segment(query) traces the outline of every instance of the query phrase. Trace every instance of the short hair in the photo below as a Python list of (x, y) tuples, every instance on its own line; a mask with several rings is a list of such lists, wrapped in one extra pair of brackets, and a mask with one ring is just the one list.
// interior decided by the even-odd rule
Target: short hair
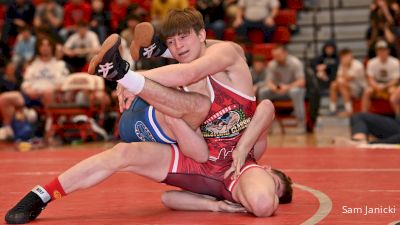
[(279, 197), (279, 204), (287, 204), (291, 202), (292, 202), (293, 194), (293, 190), (292, 186), (293, 182), (292, 182), (291, 178), (281, 171), (276, 169), (271, 169), (272, 172), (277, 175), (282, 182), (282, 184), (284, 187), (283, 193), (282, 196)]
[(169, 37), (179, 34), (189, 33), (192, 28), (198, 35), (200, 30), (205, 29), (205, 25), (204, 23), (202, 14), (194, 8), (186, 8), (184, 9), (173, 9), (169, 11), (169, 12), (163, 21), (161, 27), (161, 35), (164, 40)]
[(48, 36), (44, 36), (37, 39), (39, 40), (36, 41), (35, 48), (35, 53), (37, 57), (40, 54), (39, 49), (42, 44), (45, 40), (48, 40), (50, 45), (53, 56), (55, 55), (56, 49), (56, 45), (55, 41), (50, 37)]
[(76, 27), (85, 27), (85, 28), (89, 27), (89, 22), (85, 20), (81, 19), (83, 20), (79, 20), (76, 25), (78, 26)]
[(274, 50), (280, 49), (286, 52), (287, 50), (286, 46), (282, 44), (276, 44), (273, 49)]
[(23, 25), (25, 26), (19, 27), (17, 29), (19, 33), (21, 33), (25, 31), (28, 31), (32, 33), (32, 32), (31, 28), (27, 25)]
[(345, 48), (341, 50), (339, 54), (340, 57), (345, 55), (352, 54), (352, 51), (350, 49), (346, 48)]
[(135, 14), (128, 14), (126, 17), (126, 21), (133, 20), (140, 22), (142, 22), (142, 18), (139, 16)]
[(265, 62), (266, 60), (264, 55), (260, 54), (257, 54), (253, 56), (253, 62)]

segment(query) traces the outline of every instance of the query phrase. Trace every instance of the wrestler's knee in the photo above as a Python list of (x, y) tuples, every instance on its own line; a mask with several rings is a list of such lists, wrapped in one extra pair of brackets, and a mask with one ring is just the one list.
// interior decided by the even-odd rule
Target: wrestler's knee
[(195, 99), (192, 110), (191, 110), (192, 112), (190, 113), (194, 113), (198, 114), (199, 117), (203, 117), (205, 118), (208, 114), (209, 111), (211, 107), (211, 102), (209, 98), (204, 95), (200, 94), (197, 94), (197, 96)]
[(267, 217), (272, 215), (276, 209), (278, 204), (276, 201), (278, 200), (275, 195), (266, 193), (262, 193), (260, 194), (253, 194), (247, 198), (248, 204), (252, 213), (256, 216), (259, 217)]
[(263, 100), (259, 103), (259, 107), (263, 107), (263, 111), (269, 113), (273, 114), (274, 117), (275, 115), (275, 109), (273, 104), (272, 101), (268, 100), (269, 99), (265, 99)]
[(110, 151), (109, 159), (110, 163), (108, 164), (113, 170), (118, 171), (129, 166), (133, 166), (135, 162), (135, 155), (139, 154), (142, 150), (141, 145), (138, 143), (119, 143), (113, 147)]
[(173, 200), (171, 199), (174, 191), (167, 191), (163, 193), (161, 197), (161, 201), (164, 206), (169, 207), (170, 203)]

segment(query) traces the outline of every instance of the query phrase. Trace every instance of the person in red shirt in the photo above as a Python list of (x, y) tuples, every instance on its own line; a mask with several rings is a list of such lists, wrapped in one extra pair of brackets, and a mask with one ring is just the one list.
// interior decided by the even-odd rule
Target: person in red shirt
[(83, 21), (89, 23), (91, 19), (92, 10), (90, 4), (89, 4), (82, 0), (69, 0), (64, 6), (64, 27), (60, 32), (60, 34), (65, 41), (69, 35), (77, 30), (77, 26), (78, 22)]

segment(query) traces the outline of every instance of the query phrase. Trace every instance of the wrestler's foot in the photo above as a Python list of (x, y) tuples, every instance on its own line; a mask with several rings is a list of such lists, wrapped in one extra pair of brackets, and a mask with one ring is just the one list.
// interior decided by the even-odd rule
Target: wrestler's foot
[[(27, 223), (35, 219), (41, 212), (44, 209), (51, 198), (49, 196), (46, 203), (44, 203), (42, 199), (38, 194), (33, 191), (35, 190), (44, 190), (44, 189), (40, 187), (36, 187), (34, 190), (30, 192), (16, 204), (13, 208), (8, 211), (5, 217), (5, 221), (9, 224), (22, 224)], [(47, 192), (46, 193), (48, 196)]]
[(127, 61), (123, 60), (121, 56), (119, 51), (119, 47), (121, 43), (121, 39), (119, 35), (113, 34), (106, 39), (102, 45), (98, 54), (94, 56), (89, 65), (88, 74), (94, 74), (98, 75), (108, 80), (115, 81), (119, 80), (124, 77), (124, 76), (128, 71), (130, 67), (129, 63)]
[(148, 58), (161, 56), (167, 49), (165, 45), (161, 40), (158, 34), (156, 34), (155, 29), (151, 23), (147, 22), (142, 22), (135, 27), (134, 35), (133, 40), (130, 47), (130, 51), (133, 59), (136, 61), (142, 58)]

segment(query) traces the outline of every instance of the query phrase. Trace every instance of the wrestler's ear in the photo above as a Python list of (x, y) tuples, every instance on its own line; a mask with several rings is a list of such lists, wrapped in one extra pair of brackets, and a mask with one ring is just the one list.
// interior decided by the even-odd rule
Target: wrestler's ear
[(201, 42), (205, 42), (206, 38), (206, 33), (205, 29), (201, 29), (198, 34), (198, 36)]

